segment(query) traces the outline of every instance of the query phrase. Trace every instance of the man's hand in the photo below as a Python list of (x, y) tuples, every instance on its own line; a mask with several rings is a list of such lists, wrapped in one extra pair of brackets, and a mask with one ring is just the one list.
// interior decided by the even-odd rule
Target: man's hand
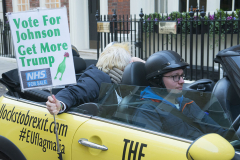
[(52, 114), (53, 116), (53, 114), (57, 115), (61, 109), (61, 105), (59, 101), (58, 101), (54, 95), (50, 96), (48, 96), (48, 101), (46, 102), (47, 108), (51, 115)]
[(131, 57), (131, 59), (130, 63), (135, 62), (140, 62), (145, 63), (145, 61), (137, 57)]

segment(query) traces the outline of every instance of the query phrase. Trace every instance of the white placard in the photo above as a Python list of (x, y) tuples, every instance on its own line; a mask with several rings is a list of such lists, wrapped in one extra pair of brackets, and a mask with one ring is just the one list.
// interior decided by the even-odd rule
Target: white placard
[(55, 86), (71, 84), (75, 84), (76, 82), (74, 66), (71, 45), (69, 33), (68, 21), (66, 7), (55, 9), (38, 9), (30, 11), (13, 13), (8, 13), (8, 20), (10, 25), (16, 56), (17, 61), (21, 87), (22, 90), (34, 89), (39, 88), (51, 88)]

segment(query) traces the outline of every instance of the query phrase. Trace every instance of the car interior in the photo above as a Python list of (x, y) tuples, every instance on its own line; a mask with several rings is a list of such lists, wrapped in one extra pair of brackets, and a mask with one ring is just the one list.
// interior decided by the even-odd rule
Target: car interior
[[(236, 100), (239, 98), (235, 90), (231, 84), (227, 76), (226, 76), (215, 84), (212, 80), (208, 79), (202, 79), (188, 84), (184, 84), (183, 89), (184, 90), (201, 92), (204, 93), (204, 92), (208, 93), (212, 92), (212, 95), (216, 96), (218, 100), (223, 108), (226, 114), (231, 120), (233, 122), (240, 112), (239, 106), (240, 102)], [(24, 94), (22, 91), (21, 92), (17, 68), (2, 74), (2, 79), (0, 79), (0, 82), (6, 86), (9, 91), (6, 93), (9, 95), (17, 98), (21, 98), (29, 100), (43, 104), (47, 101), (47, 98), (50, 94), (49, 90), (44, 90), (36, 89), (24, 91)], [(148, 86), (149, 84), (144, 77), (146, 77), (145, 64), (140, 62), (135, 62), (128, 65), (125, 69), (122, 78), (122, 84), (126, 85), (139, 86)], [(137, 98), (135, 93), (140, 92), (136, 86), (133, 91), (129, 95), (125, 96), (120, 104), (110, 108), (111, 112), (108, 112), (108, 116), (112, 116), (113, 119), (118, 119), (127, 123), (131, 123), (131, 113), (135, 113), (136, 105), (125, 105), (130, 103)], [(95, 103), (88, 103), (75, 107), (73, 107), (68, 111), (88, 114), (95, 116), (101, 114), (101, 110), (99, 104)], [(96, 64), (97, 60), (84, 60), (78, 56), (73, 56), (76, 76), (76, 79), (78, 79), (87, 67), (92, 64)], [(55, 94), (63, 88), (61, 87), (59, 88), (53, 88), (51, 93)], [(200, 106), (202, 109), (207, 110), (206, 106)], [(195, 101), (201, 100), (201, 99)]]

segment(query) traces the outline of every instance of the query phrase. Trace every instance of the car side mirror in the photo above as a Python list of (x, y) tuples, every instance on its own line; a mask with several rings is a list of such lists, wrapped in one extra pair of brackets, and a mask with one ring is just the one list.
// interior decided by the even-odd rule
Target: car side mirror
[(220, 159), (229, 160), (233, 158), (235, 154), (235, 151), (231, 144), (225, 139), (219, 135), (215, 133), (209, 133), (211, 134), (207, 134), (195, 140), (189, 147), (186, 155), (188, 160), (200, 160), (207, 159), (216, 160)]

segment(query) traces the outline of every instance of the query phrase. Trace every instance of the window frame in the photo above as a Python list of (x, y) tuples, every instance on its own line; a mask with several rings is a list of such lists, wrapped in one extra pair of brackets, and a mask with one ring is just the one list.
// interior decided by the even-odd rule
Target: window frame
[[(18, 10), (18, 0), (12, 0), (13, 13), (14, 12), (22, 12)], [(27, 1), (28, 5), (28, 10), (30, 10), (30, 4), (29, 0), (24, 0)], [(27, 11), (27, 10), (26, 9), (26, 11)]]
[[(46, 6), (46, 0), (40, 0), (40, 7), (43, 8), (47, 8)], [(59, 9), (61, 6), (61, 0), (59, 0)], [(51, 4), (51, 2), (48, 3)], [(52, 9), (50, 8), (48, 8), (48, 9)], [(56, 3), (58, 2), (53, 2)], [(48, 0), (50, 1), (52, 0)]]
[[(229, 10), (232, 12), (236, 10), (234, 10), (235, 8), (235, 0), (232, 0), (232, 10)], [(221, 10), (220, 6), (221, 8), (221, 2), (220, 0), (219, 7)], [(229, 12), (228, 10), (227, 12)]]
[[(186, 11), (182, 11), (185, 12), (189, 12), (189, 8), (192, 7), (188, 4), (191, 3), (189, 1), (191, 0), (186, 0), (187, 5), (186, 6)], [(198, 8), (201, 9), (201, 6), (198, 4), (200, 4), (200, 0), (197, 0)], [(205, 10), (207, 11), (207, 0), (206, 1), (206, 6)], [(180, 8), (178, 8), (178, 11), (180, 11)], [(194, 9), (196, 6), (193, 6)], [(220, 7), (219, 6), (219, 8), (220, 8)]]

